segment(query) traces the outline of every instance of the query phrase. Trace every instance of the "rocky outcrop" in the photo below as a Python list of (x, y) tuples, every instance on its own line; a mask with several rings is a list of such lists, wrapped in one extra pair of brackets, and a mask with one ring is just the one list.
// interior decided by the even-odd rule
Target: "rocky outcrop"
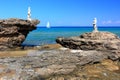
[[(22, 57), (12, 57), (0, 58), (0, 79), (3, 80), (80, 80), (78, 79), (85, 80), (96, 80), (99, 78), (101, 79), (99, 80), (104, 80), (104, 78), (108, 78), (105, 80), (110, 80), (110, 78), (117, 80), (119, 80), (120, 78), (120, 61), (119, 63), (120, 57), (120, 52), (108, 51), (97, 51), (93, 50), (89, 51), (77, 50), (66, 49), (59, 48), (61, 49), (53, 49), (37, 50), (29, 51), (27, 55)], [(100, 64), (103, 60), (105, 60), (106, 59), (110, 59), (110, 62)], [(115, 60), (119, 61), (118, 62), (118, 65), (116, 62), (114, 63)], [(84, 67), (86, 66), (88, 67), (89, 66), (87, 65), (92, 66), (89, 68)], [(111, 65), (106, 66), (107, 64), (108, 63)], [(95, 67), (94, 64), (96, 64)], [(95, 63), (100, 63), (98, 64)], [(88, 64), (93, 64), (91, 65)], [(96, 79), (91, 79), (94, 78)], [(101, 76), (102, 74), (102, 78)], [(119, 73), (116, 73), (117, 72)], [(103, 74), (104, 73), (106, 74)], [(110, 76), (111, 75), (113, 76)], [(107, 76), (109, 77), (106, 77)], [(74, 78), (76, 79), (73, 79)]]
[(23, 41), (24, 41), (27, 36), (27, 34), (31, 31), (36, 29), (36, 26), (39, 22), (39, 20), (33, 20), (31, 21), (20, 19), (11, 18), (9, 19), (0, 20), (0, 50), (2, 50), (12, 48), (18, 46), (20, 46)]
[(120, 39), (115, 34), (108, 32), (89, 32), (91, 33), (86, 33), (81, 35), (78, 37), (63, 38), (57, 38), (56, 41), (58, 43), (65, 47), (72, 49), (76, 49), (87, 50), (116, 50), (120, 49)]

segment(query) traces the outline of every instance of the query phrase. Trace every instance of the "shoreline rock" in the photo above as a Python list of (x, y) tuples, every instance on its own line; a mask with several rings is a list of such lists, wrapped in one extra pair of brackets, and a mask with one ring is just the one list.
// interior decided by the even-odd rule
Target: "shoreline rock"
[[(120, 56), (119, 39), (116, 35), (109, 33), (104, 32), (104, 33), (94, 33), (84, 34), (84, 36), (67, 38), (59, 38), (58, 41), (62, 41), (60, 42), (62, 43), (69, 47), (67, 48), (64, 48), (57, 44), (51, 45), (38, 46), (36, 50), (32, 49), (31, 51), (24, 50), (27, 51), (21, 56), (16, 57), (14, 56), (1, 57), (0, 60), (0, 79), (13, 80), (80, 80), (78, 79), (85, 80), (98, 80), (96, 79), (102, 80), (106, 79), (107, 80), (114, 79), (119, 80), (120, 78)], [(79, 43), (79, 41), (83, 42), (80, 47), (82, 46), (84, 47), (81, 51), (81, 48), (77, 50), (76, 47), (71, 44), (69, 42), (73, 42), (74, 40), (74, 44)], [(109, 47), (99, 45), (98, 42), (105, 45), (105, 40), (108, 46)], [(90, 44), (89, 44), (85, 42), (89, 42), (91, 39), (92, 43), (92, 45), (90, 41)], [(65, 39), (66, 42), (68, 41), (68, 43), (64, 43), (63, 43)], [(105, 34), (99, 37), (98, 35), (102, 35), (100, 34)], [(109, 43), (113, 43), (111, 47)], [(74, 46), (75, 48), (75, 50), (73, 50), (73, 49)], [(112, 37), (109, 36), (113, 35), (112, 36)], [(97, 44), (95, 44), (96, 41)], [(92, 49), (90, 48), (91, 46), (92, 48)], [(72, 49), (70, 49), (68, 48), (72, 48)], [(95, 46), (97, 45), (98, 47)], [(99, 49), (97, 48), (100, 47)], [(112, 46), (112, 50), (111, 48)]]
[(117, 36), (117, 35), (114, 34), (109, 32), (89, 32), (91, 33), (86, 33), (81, 35), (77, 37), (63, 38), (60, 37), (56, 39), (56, 42), (60, 44), (65, 47), (72, 49), (76, 49), (87, 50), (117, 50), (119, 49), (120, 51), (120, 40)]
[(34, 20), (30, 21), (21, 19), (13, 18), (9, 18), (11, 19), (6, 19), (0, 20), (0, 50), (4, 50), (13, 48), (19, 46), (20, 46), (27, 36), (27, 34), (31, 31), (36, 29), (36, 25), (39, 24), (40, 21), (38, 20)]
[[(112, 70), (113, 75), (117, 77), (114, 77), (119, 79), (119, 77), (115, 74), (120, 75), (119, 70), (120, 70), (119, 66), (120, 68), (120, 52), (118, 53), (114, 51), (99, 51), (93, 50), (87, 51), (81, 50), (83, 51), (76, 51), (76, 53), (70, 49), (64, 49), (66, 50), (59, 48), (61, 49), (57, 48), (59, 49), (54, 49), (36, 50), (28, 51), (26, 56), (18, 57), (12, 57), (0, 58), (0, 71), (1, 71), (0, 73), (2, 76), (0, 78), (3, 78), (8, 74), (12, 74), (11, 73), (13, 74), (6, 77), (7, 80), (11, 79), (16, 80), (25, 80), (39, 80), (41, 79), (46, 80), (53, 79), (58, 80), (56, 79), (61, 79), (61, 77), (64, 79), (69, 80), (73, 78), (73, 77), (77, 79), (74, 80), (76, 80), (79, 78), (85, 78), (80, 76), (85, 68), (85, 66), (87, 66), (100, 65), (97, 68), (99, 67), (100, 71), (100, 74), (97, 74), (99, 77), (101, 73), (105, 72), (109, 77)], [(115, 63), (113, 65), (109, 65), (108, 68), (110, 70), (104, 69), (106, 70), (102, 71), (103, 69), (100, 64), (104, 60), (108, 59), (111, 61), (109, 62)], [(85, 74), (84, 74), (87, 78), (91, 78), (90, 75), (86, 75), (90, 72), (84, 71)], [(102, 77), (104, 78), (98, 77), (101, 79), (103, 79), (107, 76)], [(111, 70), (111, 66), (114, 67), (114, 66), (117, 68), (112, 68)], [(113, 72), (115, 71), (118, 71), (118, 73)], [(1, 66), (5, 66), (3, 69)], [(119, 64), (115, 64), (117, 61), (118, 63)], [(105, 65), (108, 65), (104, 63), (102, 63)], [(4, 74), (6, 74), (6, 75), (2, 75)], [(68, 75), (69, 77), (69, 78), (67, 77)], [(95, 79), (97, 79), (96, 76)], [(75, 76), (78, 75), (77, 77)], [(113, 62), (114, 61), (116, 62)]]

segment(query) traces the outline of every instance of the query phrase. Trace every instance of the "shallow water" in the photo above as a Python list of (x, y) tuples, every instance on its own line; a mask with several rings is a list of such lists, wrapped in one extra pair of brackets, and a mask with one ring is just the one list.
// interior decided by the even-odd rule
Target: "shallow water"
[[(93, 27), (88, 26), (82, 27), (84, 26), (79, 27), (73, 26), (75, 27), (69, 27), (63, 26), (65, 27), (61, 26), (63, 27), (53, 27), (49, 28), (43, 27), (39, 27), (35, 30), (29, 33), (25, 41), (24, 41), (22, 45), (38, 45), (51, 44), (56, 43), (55, 41), (57, 37), (65, 37), (78, 36), (86, 32), (92, 32), (93, 28)], [(98, 30), (101, 31), (108, 31), (113, 33), (119, 36), (120, 38), (120, 27), (113, 27), (115, 26), (109, 27), (110, 26), (106, 27), (99, 27)]]

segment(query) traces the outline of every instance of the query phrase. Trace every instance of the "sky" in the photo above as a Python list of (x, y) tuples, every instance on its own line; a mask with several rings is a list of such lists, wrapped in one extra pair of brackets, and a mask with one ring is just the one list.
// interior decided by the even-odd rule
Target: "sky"
[(97, 25), (102, 26), (120, 26), (120, 0), (0, 0), (0, 19), (15, 18), (27, 19), (27, 14), (28, 6), (32, 7), (31, 8), (31, 18), (34, 19), (38, 19), (40, 20), (40, 24), (37, 26), (46, 26), (46, 23), (49, 21), (52, 27), (53, 26), (92, 26), (93, 19), (96, 18), (97, 18)]

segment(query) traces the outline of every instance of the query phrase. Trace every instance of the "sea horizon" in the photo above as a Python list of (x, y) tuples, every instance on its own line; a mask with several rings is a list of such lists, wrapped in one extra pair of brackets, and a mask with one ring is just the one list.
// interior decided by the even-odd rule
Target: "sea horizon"
[[(61, 28), (59, 27), (66, 28), (74, 28), (72, 27), (76, 28), (81, 27), (79, 28), (90, 27), (94, 27), (92, 26), (52, 26), (49, 28)], [(102, 27), (103, 28), (110, 28), (115, 27), (120, 28), (120, 26), (97, 26), (98, 28)], [(35, 27), (42, 28), (46, 28), (46, 26), (37, 26)]]
[[(37, 29), (30, 32), (27, 37), (25, 41), (24, 41), (22, 45), (29, 46), (36, 46), (50, 44), (54, 44), (57, 42), (55, 41), (57, 37), (66, 37), (79, 36), (84, 33), (88, 32), (92, 32), (93, 31), (93, 27), (91, 26), (84, 26), (80, 27), (76, 26), (78, 27), (74, 26), (73, 27), (69, 26), (63, 26), (59, 27), (55, 26), (51, 26), (50, 28), (44, 27), (46, 26), (42, 26), (38, 27), (37, 25)], [(113, 33), (120, 37), (120, 27), (110, 26), (112, 27), (106, 26), (108, 27), (98, 26), (98, 30), (101, 31), (105, 31)]]

